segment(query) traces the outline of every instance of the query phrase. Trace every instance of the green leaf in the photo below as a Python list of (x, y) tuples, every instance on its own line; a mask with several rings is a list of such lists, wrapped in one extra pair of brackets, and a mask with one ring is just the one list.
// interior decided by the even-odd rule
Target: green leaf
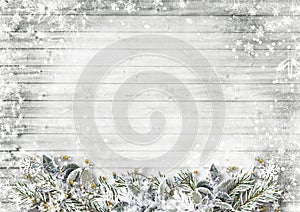
[(195, 204), (199, 204), (201, 201), (201, 195), (200, 197), (199, 193), (195, 192), (192, 193), (193, 199)]
[(71, 172), (79, 168), (79, 166), (75, 164), (69, 164), (65, 166), (62, 171), (63, 171), (65, 175), (64, 179), (66, 180)]
[(224, 202), (217, 202), (216, 201), (215, 206), (221, 209), (221, 211), (227, 210), (234, 211), (233, 207), (229, 204)]
[(210, 168), (210, 174), (213, 181), (219, 181), (220, 177), (220, 173), (219, 172), (214, 164), (212, 164)]
[(208, 189), (212, 190), (212, 188), (209, 182), (205, 180), (201, 181), (199, 181), (196, 186), (196, 188), (204, 187)]
[(82, 185), (85, 187), (87, 187), (91, 184), (92, 176), (89, 170), (85, 169), (82, 171), (82, 172), (80, 180)]
[(214, 209), (212, 208), (205, 208), (204, 211), (207, 212), (214, 212)]
[(214, 196), (213, 195), (212, 192), (208, 189), (204, 187), (200, 187), (200, 188), (195, 189), (202, 194), (206, 195), (210, 197)]
[(72, 180), (75, 182), (79, 182), (82, 171), (82, 169), (80, 168), (78, 168), (74, 170), (68, 175), (67, 180), (67, 182), (71, 182), (69, 181)]
[(224, 202), (227, 201), (231, 200), (231, 197), (225, 192), (219, 191), (218, 193), (217, 191), (216, 198), (217, 198)]
[(51, 173), (54, 173), (57, 168), (57, 167), (53, 160), (47, 156), (45, 155), (43, 155), (43, 168), (47, 171)]
[(166, 183), (166, 179), (165, 177), (162, 181), (161, 179), (159, 186), (158, 185), (159, 196), (161, 200), (164, 199), (165, 193)]

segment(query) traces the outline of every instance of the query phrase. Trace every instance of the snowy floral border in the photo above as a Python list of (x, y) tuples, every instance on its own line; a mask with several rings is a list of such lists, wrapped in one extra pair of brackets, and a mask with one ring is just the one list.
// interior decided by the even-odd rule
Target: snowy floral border
[(92, 163), (86, 158), (83, 168), (71, 162), (70, 157), (66, 155), (54, 159), (43, 155), (43, 157), (25, 157), (21, 166), (25, 179), (18, 182), (14, 188), (14, 193), (11, 197), (19, 210), (24, 211), (34, 210), (41, 211), (97, 211), (101, 212), (120, 211), (201, 211), (205, 212), (222, 211), (279, 211), (283, 193), (277, 181), (278, 177), (277, 170), (270, 166), (261, 158), (257, 158), (256, 165), (252, 170), (244, 171), (235, 166), (229, 167), (222, 174), (213, 164), (210, 168), (207, 176), (197, 170), (189, 171), (181, 171), (172, 177), (159, 173), (155, 176), (146, 176), (138, 170), (124, 174), (113, 172), (110, 177), (102, 176), (94, 177), (92, 173)]

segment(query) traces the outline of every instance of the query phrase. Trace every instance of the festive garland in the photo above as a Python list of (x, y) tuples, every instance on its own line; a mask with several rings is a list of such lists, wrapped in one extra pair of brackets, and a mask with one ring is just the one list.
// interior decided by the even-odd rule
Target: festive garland
[(12, 198), (21, 211), (35, 209), (39, 211), (98, 211), (102, 212), (117, 211), (203, 211), (207, 212), (220, 211), (279, 211), (279, 204), (282, 192), (277, 183), (276, 173), (270, 171), (270, 167), (260, 158), (257, 159), (257, 163), (253, 170), (249, 171), (238, 170), (235, 166), (228, 168), (226, 173), (221, 173), (213, 164), (210, 168), (208, 176), (204, 179), (202, 174), (197, 170), (191, 171), (182, 171), (173, 177), (169, 177), (160, 173), (156, 176), (148, 177), (144, 175), (137, 170), (123, 174), (112, 173), (112, 178), (102, 176), (95, 178), (91, 172), (92, 164), (89, 160), (85, 160), (85, 164), (82, 168), (76, 164), (70, 163), (68, 155), (54, 159), (43, 155), (43, 157), (29, 158), (24, 158), (22, 169), (25, 179), (18, 182), (14, 189), (14, 194)]

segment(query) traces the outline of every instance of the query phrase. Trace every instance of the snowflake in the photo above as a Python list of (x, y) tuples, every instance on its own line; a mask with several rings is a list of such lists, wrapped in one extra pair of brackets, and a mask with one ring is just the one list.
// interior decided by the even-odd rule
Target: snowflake
[(154, 0), (152, 4), (157, 8), (158, 7), (164, 6), (163, 5), (163, 1), (161, 0)]
[(250, 54), (253, 54), (254, 49), (254, 45), (248, 42), (245, 46), (244, 44), (244, 51)]
[(187, 2), (186, 4), (185, 0), (179, 0), (178, 4), (179, 8), (186, 8), (187, 6)]
[(236, 40), (235, 44), (238, 48), (239, 47), (244, 43), (240, 40)]
[(193, 22), (194, 21), (190, 18), (186, 18), (186, 22), (189, 24), (192, 24)]
[(119, 8), (116, 3), (112, 3), (111, 5), (111, 9), (114, 11), (118, 11), (119, 9)]
[(135, 11), (135, 7), (136, 5), (132, 3), (128, 3), (125, 8), (125, 9), (129, 14), (134, 11)]
[(255, 33), (258, 38), (263, 37), (264, 33), (264, 31), (262, 27), (259, 27), (256, 32), (257, 33)]

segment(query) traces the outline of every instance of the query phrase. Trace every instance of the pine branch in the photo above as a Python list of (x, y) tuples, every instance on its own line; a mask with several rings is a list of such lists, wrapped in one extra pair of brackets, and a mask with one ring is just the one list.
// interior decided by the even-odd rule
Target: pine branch
[(237, 194), (241, 192), (243, 192), (251, 188), (254, 182), (254, 181), (253, 177), (251, 173), (244, 173), (241, 171), (231, 179), (224, 181), (219, 184), (219, 190), (226, 192), (229, 196), (233, 198)]
[(266, 179), (259, 183), (254, 184), (251, 188), (239, 194), (239, 200), (235, 203), (234, 204), (234, 208), (244, 211), (251, 211), (261, 206), (268, 205), (273, 203), (280, 198), (281, 193), (277, 185), (270, 177)]
[(183, 189), (187, 192), (194, 191), (196, 187), (195, 182), (193, 176), (193, 174), (191, 172), (187, 171), (182, 171), (179, 173), (177, 179), (178, 177), (177, 185)]

